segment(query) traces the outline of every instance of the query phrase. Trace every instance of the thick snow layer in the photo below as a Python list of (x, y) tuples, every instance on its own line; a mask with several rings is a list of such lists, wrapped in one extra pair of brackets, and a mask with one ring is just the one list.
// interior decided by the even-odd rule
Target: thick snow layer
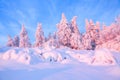
[(2, 54), (0, 54), (0, 59), (3, 60), (7, 61), (12, 60), (20, 63), (29, 64), (31, 56), (30, 58), (29, 54), (24, 53), (26, 52), (21, 51), (17, 53), (16, 50), (10, 49), (12, 50), (9, 50)]
[[(114, 52), (110, 51), (107, 49), (101, 49), (93, 51), (91, 50), (79, 50), (81, 51), (73, 50), (68, 48), (58, 49), (54, 49), (53, 47), (53, 49), (49, 47), (50, 48), (24, 48), (26, 49), (20, 48), (13, 48), (3, 49), (3, 51), (1, 47), (0, 54), (0, 60), (6, 61), (10, 61), (11, 60), (19, 63), (26, 64), (36, 64), (42, 62), (53, 62), (62, 63), (66, 64), (64, 63), (78, 62), (82, 62), (92, 65), (92, 64), (95, 65), (111, 65), (120, 64), (120, 59), (117, 57), (120, 55), (120, 53), (118, 52)], [(119, 55), (117, 55), (118, 53)]]
[(97, 50), (95, 51), (95, 55), (93, 56), (92, 61), (91, 63), (94, 64), (99, 64), (103, 65), (108, 64), (116, 64), (116, 59), (113, 55), (115, 54), (112, 54), (109, 50), (105, 49), (101, 49), (103, 50)]
[(74, 50), (67, 48), (63, 48), (59, 49), (51, 48), (14, 48), (2, 47), (4, 48), (0, 48), (0, 80), (54, 80), (52, 79), (63, 80), (120, 80), (120, 52), (115, 51), (111, 51), (107, 49), (101, 49), (93, 51), (94, 50)]
[(10, 63), (13, 65), (7, 64), (6, 68), (4, 65), (4, 68), (0, 68), (1, 69), (0, 72), (0, 80), (120, 80), (120, 66), (95, 66), (87, 65), (83, 63), (79, 64), (60, 64), (56, 63), (52, 64), (48, 63), (42, 63), (35, 65), (25, 65), (13, 63)]

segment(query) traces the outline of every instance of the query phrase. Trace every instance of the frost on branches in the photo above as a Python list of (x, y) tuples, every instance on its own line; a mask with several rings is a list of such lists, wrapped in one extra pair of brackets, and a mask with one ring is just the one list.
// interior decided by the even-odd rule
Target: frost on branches
[(37, 47), (42, 47), (43, 44), (45, 40), (44, 36), (44, 32), (42, 30), (42, 26), (39, 22), (38, 24), (35, 35), (36, 41), (34, 46)]
[(26, 30), (23, 24), (22, 27), (20, 34), (20, 43), (19, 47), (24, 47), (22, 48), (28, 47), (32, 46), (31, 45), (29, 41), (29, 38)]

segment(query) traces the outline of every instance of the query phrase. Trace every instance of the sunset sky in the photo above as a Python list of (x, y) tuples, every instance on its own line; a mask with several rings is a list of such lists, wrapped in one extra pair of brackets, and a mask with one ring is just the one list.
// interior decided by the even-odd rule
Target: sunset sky
[(102, 25), (103, 21), (106, 25), (110, 25), (114, 20), (120, 13), (120, 0), (0, 0), (0, 46), (5, 44), (7, 41), (7, 36), (8, 34), (12, 36), (13, 38), (15, 35), (19, 35), (21, 29), (21, 25), (24, 24), (28, 32), (28, 34), (32, 43), (35, 41), (35, 37), (34, 37), (37, 25), (38, 22), (42, 23), (42, 27), (46, 37), (50, 32), (52, 33), (56, 31), (56, 24), (59, 23), (59, 22), (61, 18), (61, 14), (64, 13), (68, 21), (71, 21), (71, 18), (74, 16), (78, 16), (77, 21), (77, 23), (79, 27), (80, 32), (85, 32), (85, 19), (92, 19), (94, 22), (99, 21), (100, 21)]

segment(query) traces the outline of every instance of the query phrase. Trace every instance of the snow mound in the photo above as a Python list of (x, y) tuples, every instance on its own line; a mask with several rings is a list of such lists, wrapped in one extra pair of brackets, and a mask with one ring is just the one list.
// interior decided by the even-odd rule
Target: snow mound
[(84, 63), (92, 65), (113, 65), (120, 64), (120, 58), (117, 56), (120, 56), (119, 52), (113, 52), (107, 49), (101, 49), (93, 51), (94, 50), (73, 50), (68, 48), (60, 49), (54, 49), (49, 47), (49, 49), (43, 48), (24, 48), (26, 49), (22, 48), (9, 48), (2, 50), (0, 48), (0, 61), (13, 61), (18, 63), (27, 64), (25, 65), (32, 64), (37, 64), (46, 62), (49, 63), (54, 62), (62, 64), (77, 62), (78, 63)]
[(0, 54), (0, 60), (10, 61), (14, 61), (19, 63), (28, 64), (29, 64), (31, 56), (30, 58), (30, 55), (25, 53), (26, 52), (21, 51), (17, 52), (17, 50), (11, 49), (2, 54)]
[(90, 63), (91, 57), (92, 59), (93, 52), (91, 51), (84, 50), (78, 51), (74, 51), (76, 50), (72, 51), (74, 50), (70, 51), (66, 51), (66, 53), (69, 55), (74, 59), (79, 62), (80, 62)]
[(116, 64), (115, 58), (114, 57), (110, 51), (106, 49), (102, 49), (100, 50), (96, 50), (91, 62), (91, 64), (100, 65), (114, 64)]

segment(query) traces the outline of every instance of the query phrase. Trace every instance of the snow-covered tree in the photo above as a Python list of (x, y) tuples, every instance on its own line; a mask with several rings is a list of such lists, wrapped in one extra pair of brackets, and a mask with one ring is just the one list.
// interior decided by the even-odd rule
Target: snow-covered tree
[(22, 27), (20, 34), (20, 42), (19, 47), (31, 47), (31, 44), (29, 40), (28, 34), (23, 24)]
[(82, 38), (77, 25), (76, 20), (77, 17), (76, 16), (72, 18), (71, 22), (69, 22), (71, 23), (67, 22), (67, 20), (64, 14), (62, 14), (62, 18), (60, 22), (57, 26), (58, 29), (57, 33), (58, 39), (61, 45), (62, 44), (64, 46), (70, 47), (74, 49), (82, 49)]
[(36, 40), (35, 45), (35, 47), (42, 47), (43, 44), (45, 40), (44, 36), (44, 32), (42, 30), (42, 25), (39, 23), (38, 23), (35, 35)]
[(90, 34), (92, 39), (91, 46), (92, 44), (92, 49), (95, 49), (96, 45), (98, 45), (100, 34), (99, 35), (100, 31), (100, 23), (99, 24), (98, 20), (94, 26), (94, 27), (90, 32)]
[(14, 47), (14, 42), (10, 35), (8, 35), (8, 39), (7, 46), (10, 47)]
[[(40, 23), (38, 24), (35, 35), (36, 40), (34, 46), (37, 47), (42, 47), (46, 46), (47, 43), (49, 45), (47, 46), (52, 46), (56, 48), (60, 47), (60, 45), (69, 47), (73, 49), (87, 49), (92, 50), (90, 49), (106, 48), (111, 49), (120, 50), (120, 16), (117, 17), (115, 23), (114, 21), (111, 25), (107, 26), (103, 24), (104, 25), (99, 25), (101, 24), (97, 21), (95, 24), (92, 20), (85, 20), (86, 24), (86, 32), (82, 34), (80, 32), (77, 25), (76, 18), (78, 17), (74, 16), (71, 21), (72, 22), (68, 22), (64, 14), (62, 14), (62, 16), (61, 20), (57, 25), (57, 29), (58, 29), (56, 33), (52, 34), (50, 34), (46, 39), (44, 36), (44, 32), (42, 31), (42, 27)], [(23, 24), (20, 34), (20, 41), (18, 36), (15, 36), (13, 40), (9, 35), (8, 38), (7, 46), (12, 47), (30, 47), (31, 45), (29, 41), (28, 34)], [(103, 29), (100, 29), (101, 28)]]
[(85, 33), (84, 35), (83, 33), (82, 41), (84, 49), (90, 50), (91, 48), (92, 50), (91, 41), (92, 43), (89, 33)]
[(14, 45), (15, 47), (19, 47), (19, 38), (20, 37), (16, 36), (14, 38)]
[(77, 16), (74, 16), (71, 21), (72, 28), (74, 33), (80, 34), (77, 24), (76, 20), (77, 18)]
[(70, 41), (71, 48), (76, 49), (83, 49), (82, 41), (81, 40), (81, 36), (77, 34), (73, 33), (72, 34)]
[(120, 45), (119, 47), (120, 43), (120, 23), (119, 25), (120, 21), (119, 19), (115, 19), (117, 20), (109, 26), (107, 26), (103, 25), (103, 28), (100, 32), (99, 43), (96, 48), (98, 49), (101, 48), (106, 48), (111, 49), (120, 50)]
[(86, 27), (85, 25), (86, 29), (86, 32), (89, 32), (89, 29), (90, 25), (88, 19), (86, 19), (85, 21)]
[(91, 19), (89, 22), (86, 18), (86, 33), (85, 33), (82, 41), (83, 41), (84, 48), (87, 49), (95, 49), (96, 45), (97, 43), (98, 45), (99, 39), (98, 41), (100, 28), (100, 23), (98, 22), (97, 21), (95, 25), (94, 23)]
[(71, 31), (69, 23), (68, 23), (66, 18), (64, 14), (62, 14), (62, 18), (60, 22), (60, 23), (57, 24), (58, 31), (57, 32), (58, 39), (60, 44), (65, 45), (63, 46), (68, 46), (69, 48), (70, 44)]
[(56, 33), (52, 34), (54, 35), (50, 35), (48, 42), (49, 42), (49, 45), (55, 48), (58, 48), (60, 46), (57, 38)]
[(82, 37), (80, 33), (77, 25), (76, 20), (76, 18), (78, 17), (74, 16), (71, 21), (71, 29), (72, 33), (70, 39), (71, 37), (70, 42), (71, 48), (76, 49), (82, 49), (83, 48), (82, 43)]

